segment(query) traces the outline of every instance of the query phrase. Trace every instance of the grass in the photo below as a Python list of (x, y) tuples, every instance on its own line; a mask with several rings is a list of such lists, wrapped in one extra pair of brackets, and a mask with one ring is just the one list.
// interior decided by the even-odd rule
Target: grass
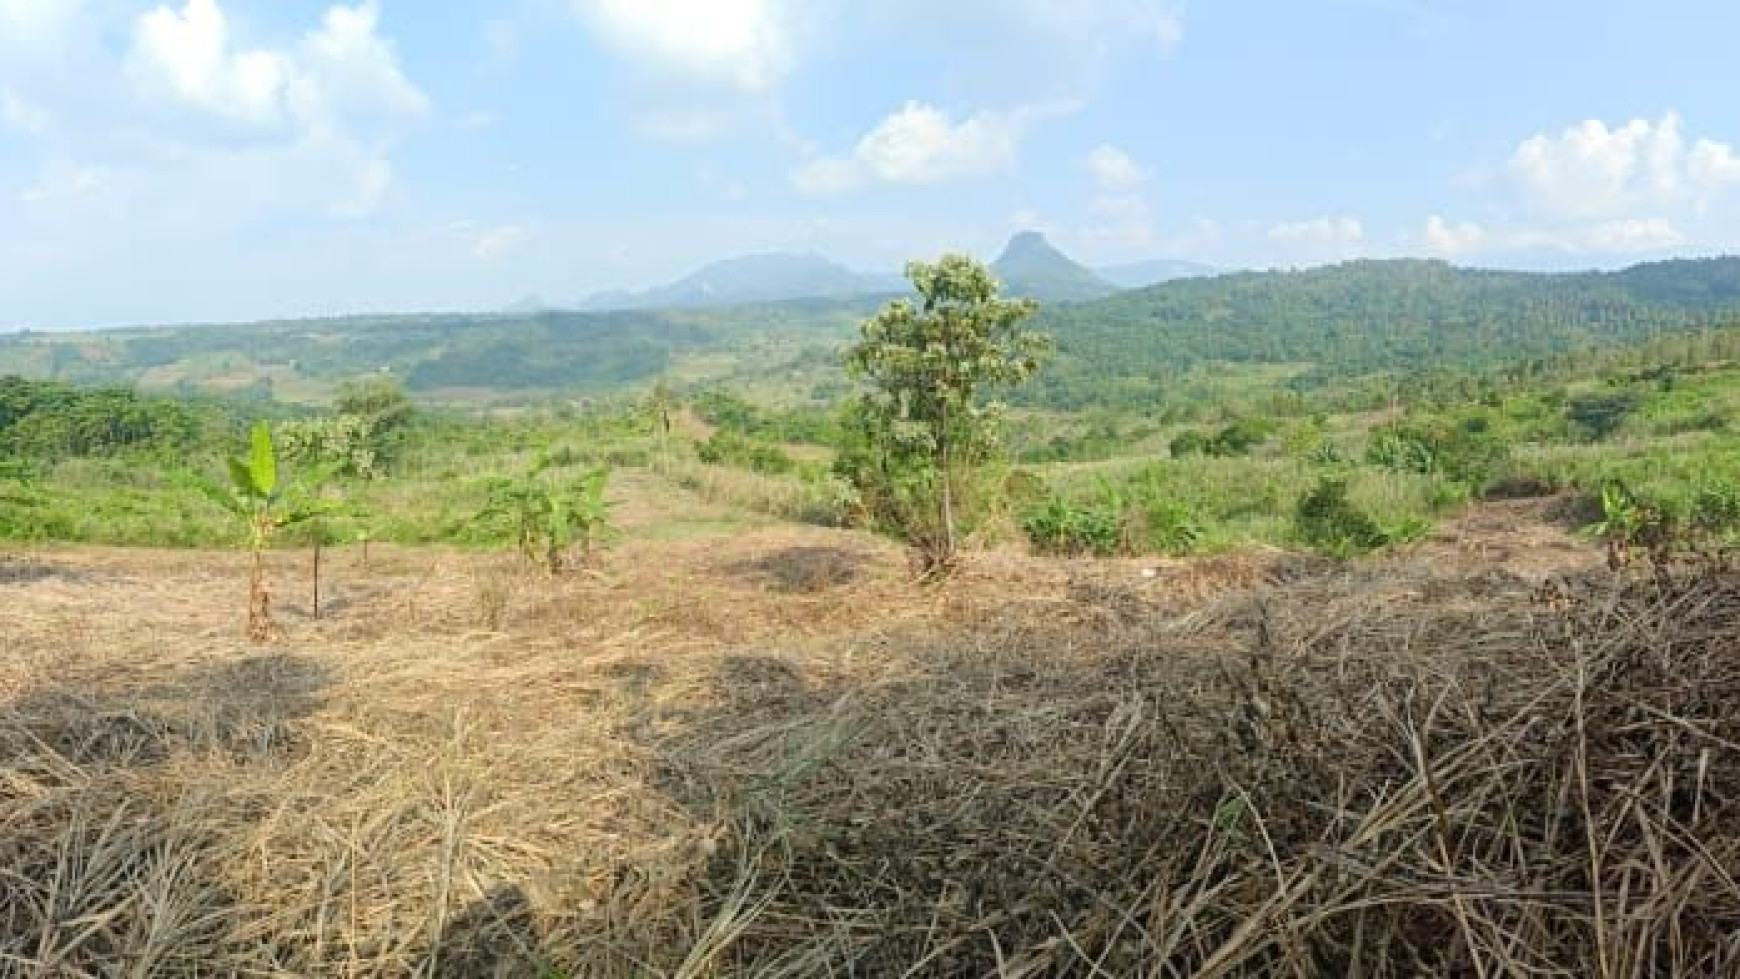
[[(584, 574), (521, 576), (505, 557), (434, 548), (378, 547), (367, 570), (354, 547), (329, 554), (329, 618), (302, 615), (302, 555), (273, 555), (285, 640), (265, 649), (239, 643), (243, 559), (229, 554), (55, 548), (0, 560), (8, 620), (0, 636), (0, 952), (11, 971), (40, 974), (801, 975), (1724, 975), (1739, 969), (1740, 680), (1727, 653), (1740, 609), (1740, 578), (1714, 573), (1643, 582), (1590, 570), (1600, 557), (1587, 546), (1519, 575), (1452, 542), (1353, 566), (1271, 555), (1170, 562), (1149, 578), (1126, 562), (1053, 562), (989, 552), (941, 589), (912, 584), (895, 547), (853, 532), (771, 525), (725, 538), (626, 542)], [(1490, 541), (1529, 540), (1533, 511), (1501, 510)]]

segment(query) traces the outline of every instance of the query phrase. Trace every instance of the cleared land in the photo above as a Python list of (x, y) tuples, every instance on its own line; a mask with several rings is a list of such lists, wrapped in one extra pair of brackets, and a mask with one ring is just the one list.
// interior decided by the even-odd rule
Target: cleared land
[(1733, 975), (1740, 961), (1740, 579), (1702, 570), (1655, 582), (1611, 576), (1596, 550), (1554, 522), (1554, 501), (1479, 506), (1412, 550), (1349, 566), (1267, 552), (1178, 561), (1045, 561), (994, 551), (939, 589), (912, 584), (900, 550), (868, 535), (766, 522), (654, 534), (658, 507), (624, 509), (633, 537), (585, 570), (547, 579), (498, 556), (434, 549), (329, 550), (324, 618), (308, 618), (305, 552), (271, 557), (282, 640), (261, 648), (240, 641), (246, 559), (233, 553), (52, 548), (0, 559), (0, 973), (32, 974), (707, 975)]

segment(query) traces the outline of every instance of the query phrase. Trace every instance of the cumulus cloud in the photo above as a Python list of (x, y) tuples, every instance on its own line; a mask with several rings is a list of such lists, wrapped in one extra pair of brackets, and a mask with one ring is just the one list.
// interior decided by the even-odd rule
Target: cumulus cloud
[(575, 8), (583, 20), (604, 43), (638, 64), (696, 82), (726, 84), (747, 92), (764, 92), (774, 88), (793, 66), (790, 13), (778, 0), (664, 0), (656, 3), (645, 0), (575, 0)]
[(1595, 118), (1567, 128), (1557, 135), (1537, 134), (1522, 141), (1505, 165), (1503, 174), (1530, 209), (1548, 218), (1581, 220), (1623, 217), (1637, 211), (1687, 205), (1702, 207), (1720, 193), (1740, 181), (1740, 162), (1731, 146), (1705, 137), (1689, 142), (1679, 115), (1670, 111), (1655, 122), (1638, 118), (1612, 128)]
[(85, 10), (78, 0), (0, 0), (0, 33), (9, 38), (57, 36), (67, 44), (62, 52), (33, 47), (32, 62), (0, 55), (0, 128), (22, 134), (40, 174), (19, 198), (44, 228), (99, 227), (105, 219), (125, 224), (143, 202), (177, 201), (176, 223), (206, 222), (209, 228), (268, 213), (320, 214), (349, 219), (373, 213), (393, 196), (392, 147), (406, 128), (430, 114), (429, 99), (403, 72), (392, 44), (382, 33), (374, 0), (332, 6), (302, 34), (267, 44), (240, 36), (219, 0), (175, 0), (111, 23), (96, 4)]
[(1357, 244), (1364, 239), (1364, 227), (1357, 218), (1345, 217), (1323, 217), (1301, 221), (1276, 224), (1268, 229), (1267, 236), (1271, 241), (1318, 246), (1345, 246)]
[(1009, 112), (981, 112), (957, 121), (947, 111), (919, 102), (910, 102), (880, 122), (858, 141), (849, 156), (815, 158), (795, 171), (791, 180), (798, 191), (812, 197), (843, 193), (873, 184), (920, 186), (961, 179), (986, 177), (1012, 170), (1017, 163), (1020, 143), (1027, 127), (1036, 119), (1063, 109), (1033, 106)]
[(1102, 144), (1093, 150), (1086, 159), (1086, 165), (1097, 186), (1103, 191), (1111, 193), (1127, 192), (1135, 189), (1147, 180), (1147, 173), (1124, 151), (1110, 144)]
[(391, 46), (376, 33), (378, 14), (373, 2), (354, 7), (334, 6), (326, 12), (321, 25), (292, 50), (242, 49), (233, 40), (226, 16), (216, 0), (188, 0), (182, 8), (159, 7), (138, 18), (128, 59), (128, 72), (149, 99), (160, 100), (192, 112), (261, 129), (304, 129), (333, 126), (343, 119), (394, 120), (420, 117), (428, 112), (428, 99), (403, 75)]
[(1616, 125), (1592, 118), (1554, 133), (1537, 133), (1522, 140), (1500, 167), (1471, 173), (1462, 183), (1467, 189), (1488, 191), (1493, 218), (1488, 224), (1456, 223), (1434, 214), (1423, 229), (1426, 249), (1447, 258), (1471, 254), (1639, 255), (1662, 252), (1692, 243), (1699, 227), (1709, 234), (1733, 212), (1723, 208), (1740, 184), (1740, 156), (1731, 144), (1706, 136), (1691, 136), (1679, 114), (1669, 110), (1656, 120), (1636, 118)]
[(1438, 215), (1431, 215), (1426, 222), (1425, 237), (1428, 252), (1441, 257), (1452, 258), (1481, 249), (1488, 241), (1489, 236), (1485, 229), (1472, 222), (1451, 223)]

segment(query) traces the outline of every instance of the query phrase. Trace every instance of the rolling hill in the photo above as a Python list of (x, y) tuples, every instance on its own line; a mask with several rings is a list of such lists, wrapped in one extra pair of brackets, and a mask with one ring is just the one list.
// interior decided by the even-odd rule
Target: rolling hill
[(897, 277), (859, 273), (815, 253), (794, 253), (773, 252), (738, 257), (714, 262), (670, 284), (639, 292), (614, 291), (595, 294), (581, 304), (588, 311), (673, 308), (692, 308), (774, 302), (803, 299), (840, 298), (893, 293), (903, 290), (904, 283)]
[[(1087, 301), (1043, 305), (1034, 325), (1057, 338), (1057, 357), (1031, 389), (1030, 400), (1055, 405), (1150, 403), (1171, 379), (1197, 365), (1220, 362), (1293, 365), (1296, 384), (1311, 385), (1375, 373), (1482, 366), (1740, 321), (1740, 258), (1661, 261), (1614, 272), (1553, 274), (1467, 269), (1427, 260), (1359, 261), (1308, 270), (1181, 279)], [(344, 379), (387, 370), (403, 378), (415, 394), (430, 401), (514, 401), (556, 393), (599, 395), (641, 388), (660, 375), (687, 385), (727, 384), (784, 399), (829, 398), (844, 390), (838, 350), (881, 299), (856, 295), (715, 307), (601, 312), (535, 311), (486, 315), (422, 314), (212, 326), (140, 328), (73, 334), (0, 335), (0, 374), (318, 402)], [(1044, 240), (1027, 240), (1016, 257), (1045, 256)]]
[(1085, 303), (1056, 305), (1042, 310), (1037, 325), (1058, 340), (1058, 363), (1038, 381), (1050, 400), (1072, 403), (1095, 399), (1094, 391), (1155, 385), (1158, 379), (1207, 361), (1313, 364), (1306, 382), (1428, 367), (1467, 368), (1651, 337), (1663, 333), (1740, 321), (1740, 257), (1674, 260), (1640, 265), (1614, 272), (1546, 273), (1464, 269), (1433, 259), (1362, 260), (1300, 271), (1260, 272), (1177, 280)]

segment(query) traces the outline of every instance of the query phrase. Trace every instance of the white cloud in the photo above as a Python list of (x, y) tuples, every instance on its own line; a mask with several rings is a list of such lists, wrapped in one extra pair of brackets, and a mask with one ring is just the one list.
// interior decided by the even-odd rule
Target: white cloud
[(1569, 127), (1557, 135), (1537, 134), (1522, 141), (1505, 166), (1504, 175), (1530, 209), (1545, 217), (1562, 220), (1583, 220), (1626, 217), (1640, 209), (1658, 209), (1684, 205), (1702, 207), (1726, 188), (1740, 182), (1740, 162), (1730, 145), (1701, 137), (1689, 149), (1680, 117), (1671, 111), (1655, 122), (1637, 118), (1615, 128), (1594, 119)]
[[(403, 72), (391, 42), (380, 33), (378, 11), (373, 0), (331, 6), (303, 35), (268, 44), (242, 38), (219, 0), (177, 0), (110, 24), (97, 9), (67, 21), (30, 20), (29, 31), (59, 31), (67, 50), (29, 65), (0, 56), (0, 124), (25, 136), (43, 176), (20, 198), (44, 227), (135, 221), (139, 209), (175, 202), (176, 221), (214, 235), (220, 226), (269, 214), (311, 214), (352, 220), (375, 212), (395, 195), (391, 148), (405, 127), (429, 115), (429, 99)], [(0, 0), (0, 30), (20, 34), (18, 10), (35, 11), (38, 0)], [(41, 0), (43, 8), (74, 9), (70, 0)], [(79, 174), (102, 174), (101, 181), (82, 179)]]
[(1115, 193), (1131, 191), (1146, 181), (1148, 174), (1124, 151), (1110, 144), (1102, 144), (1092, 151), (1086, 159), (1086, 165), (1096, 184), (1104, 191)]
[(20, 47), (56, 46), (63, 41), (74, 19), (80, 11), (81, 0), (0, 0), (0, 51), (10, 44)]
[(1474, 254), (1529, 254), (1554, 253), (1573, 256), (1636, 255), (1665, 251), (1685, 244), (1688, 237), (1669, 219), (1658, 217), (1575, 222), (1548, 227), (1516, 226), (1492, 229), (1467, 221), (1454, 223), (1436, 214), (1427, 219), (1424, 236), (1427, 252), (1441, 257), (1455, 259)]
[(1364, 239), (1364, 227), (1358, 219), (1346, 216), (1337, 218), (1322, 217), (1308, 220), (1276, 224), (1268, 229), (1267, 236), (1271, 241), (1320, 247), (1344, 247), (1358, 244)]
[(1426, 242), (1429, 253), (1447, 258), (1455, 257), (1480, 249), (1487, 243), (1489, 236), (1485, 229), (1472, 222), (1465, 221), (1453, 224), (1438, 215), (1433, 215), (1428, 218), (1425, 231)]
[(1581, 235), (1566, 242), (1568, 249), (1612, 253), (1641, 253), (1661, 250), (1683, 244), (1686, 237), (1671, 221), (1661, 218), (1632, 218), (1599, 223), (1585, 230)]
[(373, 3), (329, 8), (320, 26), (292, 50), (240, 49), (234, 42), (226, 16), (216, 0), (188, 0), (180, 10), (161, 6), (139, 17), (127, 61), (129, 73), (146, 97), (219, 120), (269, 130), (331, 128), (345, 121), (381, 122), (420, 118), (429, 111), (428, 99), (403, 75), (390, 44), (377, 35), (378, 13)]
[(702, 83), (722, 83), (749, 92), (765, 92), (776, 86), (792, 67), (791, 27), (785, 6), (773, 0), (574, 0), (576, 10), (602, 41), (639, 64)]
[(883, 120), (858, 141), (849, 157), (820, 157), (799, 168), (793, 175), (793, 185), (803, 194), (818, 196), (842, 193), (873, 183), (920, 186), (961, 179), (986, 177), (1009, 171), (1017, 164), (1020, 141), (1029, 123), (1037, 117), (1067, 110), (1057, 107), (1031, 107), (1009, 112), (982, 112), (956, 122), (945, 110), (911, 101)]
[(478, 235), (472, 246), (473, 254), (482, 262), (493, 262), (503, 257), (528, 241), (534, 232), (526, 224), (510, 223), (491, 228)]
[(206, 112), (256, 124), (281, 122), (286, 92), (291, 82), (292, 67), (286, 55), (264, 51), (231, 51), (227, 20), (215, 0), (189, 0), (181, 12), (161, 6), (139, 17), (130, 60), (137, 79), (157, 95), (166, 96)]

